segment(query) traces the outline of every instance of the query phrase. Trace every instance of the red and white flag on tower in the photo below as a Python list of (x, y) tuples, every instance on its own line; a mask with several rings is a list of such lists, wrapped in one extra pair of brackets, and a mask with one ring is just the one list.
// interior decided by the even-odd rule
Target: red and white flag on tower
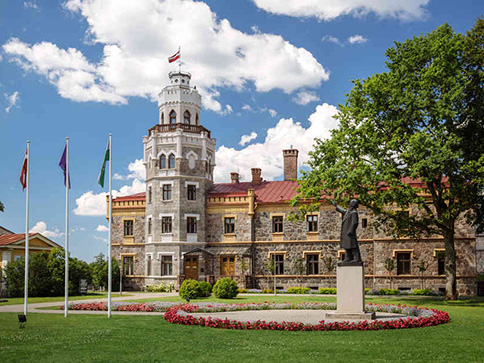
[(21, 183), (24, 191), (27, 186), (27, 179), (28, 161), (29, 157), (28, 153), (28, 149), (27, 148), (25, 155), (21, 170), (20, 179), (20, 180)]
[(180, 59), (180, 48), (174, 55), (168, 58), (169, 63), (175, 62), (176, 60)]

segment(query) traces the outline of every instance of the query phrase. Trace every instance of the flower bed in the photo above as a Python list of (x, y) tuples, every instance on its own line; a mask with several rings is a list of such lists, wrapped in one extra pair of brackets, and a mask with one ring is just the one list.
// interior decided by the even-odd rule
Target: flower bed
[(337, 322), (327, 323), (323, 320), (316, 324), (306, 324), (294, 322), (268, 322), (264, 321), (244, 322), (226, 319), (195, 317), (189, 313), (253, 310), (286, 309), (308, 309), (331, 310), (336, 309), (336, 304), (328, 303), (303, 303), (299, 304), (283, 303), (281, 304), (264, 302), (266, 303), (234, 304), (227, 305), (223, 304), (200, 305), (186, 304), (174, 306), (168, 309), (164, 316), (165, 320), (173, 324), (194, 325), (223, 329), (252, 330), (274, 330), (297, 331), (330, 331), (403, 329), (433, 326), (449, 322), (449, 314), (443, 311), (413, 306), (399, 305), (380, 305), (370, 304), (366, 305), (366, 310), (370, 312), (386, 312), (404, 314), (408, 316), (394, 320), (351, 322)]
[[(111, 306), (112, 311), (118, 311), (141, 312), (165, 312), (170, 308), (180, 304), (179, 303), (173, 302), (164, 302), (142, 303), (118, 302), (113, 302)], [(93, 302), (91, 303), (70, 303), (68, 309), (71, 310), (102, 311), (107, 311), (108, 309), (107, 303), (103, 302)], [(60, 308), (62, 311), (64, 308), (64, 304)]]

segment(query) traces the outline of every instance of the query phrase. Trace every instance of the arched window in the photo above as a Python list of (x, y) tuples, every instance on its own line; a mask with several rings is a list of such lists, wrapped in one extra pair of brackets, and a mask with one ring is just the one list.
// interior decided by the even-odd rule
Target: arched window
[(173, 169), (175, 168), (175, 156), (172, 154), (170, 154), (168, 160), (168, 168)]
[(170, 113), (169, 117), (170, 119), (170, 124), (175, 124), (176, 122), (176, 113), (173, 109)]
[(166, 157), (163, 153), (160, 157), (160, 169), (165, 169), (166, 167)]
[(164, 122), (164, 113), (162, 112), (160, 120), (160, 124), (163, 124)]
[(185, 111), (184, 116), (184, 123), (186, 124), (190, 124), (190, 120), (191, 116), (189, 111), (187, 111), (189, 110)]
[(199, 125), (199, 116), (197, 112), (196, 117), (196, 125)]

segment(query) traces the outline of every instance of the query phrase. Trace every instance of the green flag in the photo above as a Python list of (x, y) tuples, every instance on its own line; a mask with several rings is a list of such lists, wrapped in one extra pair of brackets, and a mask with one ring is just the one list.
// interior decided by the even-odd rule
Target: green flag
[(110, 146), (109, 141), (108, 141), (102, 166), (100, 173), (99, 172), (98, 183), (102, 186), (100, 187), (104, 187), (104, 182), (105, 172), (106, 162), (110, 160)]

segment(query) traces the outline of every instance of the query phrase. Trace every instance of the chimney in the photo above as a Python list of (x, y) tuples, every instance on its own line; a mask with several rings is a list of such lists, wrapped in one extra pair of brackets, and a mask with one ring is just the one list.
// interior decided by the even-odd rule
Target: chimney
[(289, 149), (283, 150), (284, 166), (284, 181), (287, 181), (297, 179), (298, 169), (298, 151), (297, 149), (293, 149), (291, 144), (291, 149)]
[(231, 183), (238, 184), (239, 182), (239, 174), (236, 172), (232, 172), (230, 173), (231, 177)]
[(254, 185), (260, 185), (262, 182), (261, 173), (261, 169), (259, 168), (253, 168), (251, 169), (252, 175), (252, 182), (250, 182)]

